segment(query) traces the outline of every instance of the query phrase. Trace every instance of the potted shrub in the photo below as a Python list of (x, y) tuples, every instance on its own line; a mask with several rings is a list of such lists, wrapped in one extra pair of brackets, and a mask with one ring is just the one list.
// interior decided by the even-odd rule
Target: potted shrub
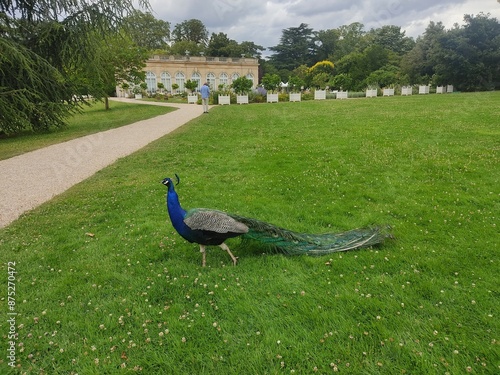
[(123, 84), (122, 82), (121, 88), (123, 91), (123, 95), (128, 98), (130, 95), (129, 91), (130, 87), (130, 84), (126, 82), (124, 82)]
[(223, 83), (218, 86), (218, 90), (222, 93), (218, 95), (218, 104), (221, 105), (230, 105), (230, 97), (229, 92)]
[(314, 99), (317, 100), (322, 100), (326, 99), (326, 90), (321, 90), (315, 89), (314, 92)]
[(147, 92), (148, 86), (145, 82), (141, 82), (140, 85), (141, 91), (142, 89), (142, 93), (144, 96)]
[(412, 95), (413, 90), (412, 86), (403, 86), (401, 89), (401, 95), (404, 96)]
[(262, 80), (262, 84), (267, 92), (267, 102), (270, 103), (274, 102), (278, 102), (278, 93), (274, 93), (274, 92), (279, 86), (281, 82), (281, 78), (276, 74), (270, 74), (268, 73), (263, 76)]
[(372, 86), (368, 86), (368, 88), (366, 90), (366, 97), (368, 98), (373, 97), (377, 97), (378, 91), (378, 89), (376, 87)]
[(253, 82), (249, 79), (245, 77), (239, 77), (233, 81), (231, 86), (234, 91), (236, 92), (237, 96), (237, 104), (249, 104), (248, 93), (251, 90)]
[(302, 79), (296, 76), (290, 76), (288, 82), (288, 86), (291, 90), (289, 94), (289, 101), (292, 102), (301, 101), (302, 97), (301, 90), (302, 90), (305, 83)]
[(143, 91), (139, 85), (134, 85), (133, 90), (132, 88), (132, 92), (134, 95), (135, 99), (142, 99), (142, 91)]
[(383, 96), (394, 96), (395, 90), (393, 87), (387, 87), (389, 88), (384, 88), (383, 91)]
[(188, 104), (193, 103), (197, 103), (198, 99), (198, 95), (194, 92), (198, 86), (198, 83), (195, 81), (187, 80), (185, 83), (185, 88), (189, 90), (190, 92), (187, 97)]

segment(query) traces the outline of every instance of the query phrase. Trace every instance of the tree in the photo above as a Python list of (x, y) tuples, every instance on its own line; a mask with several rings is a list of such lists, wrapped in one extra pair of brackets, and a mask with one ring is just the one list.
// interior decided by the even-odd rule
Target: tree
[[(305, 66), (304, 64), (299, 66), (292, 71), (291, 77), (295, 77), (297, 78), (297, 82), (301, 82), (300, 86), (304, 86), (306, 87), (310, 86), (310, 78), (309, 69), (306, 64)], [(289, 79), (289, 84), (290, 82), (290, 77)]]
[(267, 73), (269, 74), (264, 75), (262, 79), (262, 84), (267, 91), (272, 91), (276, 90), (279, 86), (281, 82), (281, 79), (279, 75), (275, 74), (271, 74)]
[(333, 78), (334, 65), (331, 61), (325, 60), (317, 63), (308, 69), (308, 75), (309, 77), (308, 82), (310, 82), (312, 86), (317, 87), (324, 89), (328, 85), (329, 81)]
[(201, 53), (205, 53), (206, 49), (205, 46), (203, 46), (192, 41), (183, 40), (183, 41), (176, 42), (170, 47), (169, 51), (171, 54), (178, 55), (185, 55), (186, 51), (191, 55), (198, 55)]
[(228, 37), (225, 33), (219, 32), (218, 34), (212, 33), (211, 37), (206, 50), (207, 55), (211, 56), (224, 57), (239, 57), (242, 51), (242, 50), (236, 41), (228, 38)]
[(240, 53), (246, 57), (251, 57), (260, 58), (261, 56), (261, 52), (265, 50), (263, 46), (255, 44), (256, 43), (248, 41), (244, 41), (240, 43)]
[(209, 34), (204, 24), (199, 20), (195, 19), (191, 19), (181, 22), (183, 23), (176, 24), (172, 34), (174, 42), (187, 41), (193, 42), (199, 45), (207, 46), (206, 45), (208, 41)]
[(294, 27), (282, 30), (282, 35), (280, 39), (280, 43), (276, 46), (268, 48), (275, 53), (270, 58), (271, 62), (275, 65), (278, 70), (286, 70), (290, 72), (296, 67), (303, 64), (311, 65), (313, 53), (316, 47), (314, 43), (313, 35), (313, 29), (309, 28), (307, 24), (301, 23), (298, 27)]
[(231, 87), (236, 93), (246, 94), (247, 93), (251, 90), (253, 84), (252, 80), (249, 79), (243, 76), (239, 77), (232, 82)]
[(368, 44), (365, 38), (366, 33), (364, 30), (364, 24), (357, 22), (355, 22), (348, 25), (344, 25), (340, 26), (337, 30), (338, 35), (339, 35), (337, 44), (332, 56), (328, 57), (333, 61), (337, 61), (351, 53), (361, 51), (365, 49), (368, 45)]
[(400, 68), (393, 65), (388, 65), (376, 70), (369, 74), (365, 81), (367, 86), (389, 87), (389, 86), (397, 84), (408, 84), (406, 77), (400, 78)]
[[(90, 0), (45, 0), (37, 1), (35, 7), (32, 2), (9, 0), (0, 1), (0, 69), (2, 76), (0, 83), (0, 130), (9, 133), (16, 132), (29, 128), (36, 130), (47, 129), (52, 126), (63, 126), (67, 116), (77, 109), (85, 94), (100, 98), (106, 95), (105, 85), (89, 85), (90, 80), (98, 80), (107, 74), (100, 64), (96, 47), (96, 35), (103, 39), (117, 32), (125, 16), (134, 11), (133, 0), (104, 0), (97, 2)], [(147, 1), (141, 0), (139, 4), (148, 7)]]
[(0, 36), (0, 69), (3, 73), (0, 79), (0, 133), (10, 134), (17, 133), (25, 129), (45, 130), (52, 126), (60, 127), (64, 125), (64, 121), (74, 108), (71, 98), (72, 92), (71, 87), (64, 85), (64, 78), (59, 71), (38, 55), (21, 45)]
[(464, 15), (465, 26), (461, 28), (452, 29), (440, 37), (438, 41), (440, 48), (434, 51), (431, 60), (434, 64), (435, 84), (444, 84), (451, 83), (460, 90), (468, 91), (500, 89), (500, 25), (496, 19), (482, 13), (475, 17), (471, 15)]
[(167, 42), (170, 40), (170, 24), (162, 20), (157, 20), (150, 12), (144, 13), (135, 9), (129, 16), (125, 18), (125, 27), (127, 33), (136, 45), (147, 50), (166, 49), (168, 46)]
[[(89, 85), (102, 85), (101, 89), (104, 93), (105, 108), (109, 109), (108, 97), (114, 94), (116, 87), (126, 82), (143, 81), (145, 77), (144, 69), (146, 60), (149, 56), (148, 50), (138, 47), (126, 33), (122, 32), (100, 42), (96, 47), (96, 56), (99, 60), (101, 74), (100, 79), (94, 80), (90, 80)], [(90, 91), (97, 91), (96, 88)], [(95, 41), (100, 41), (97, 37)]]
[(349, 90), (352, 85), (353, 85), (351, 76), (347, 73), (342, 73), (337, 75), (333, 78), (332, 85), (335, 88), (343, 90)]
[(344, 80), (343, 87), (350, 90), (362, 90), (367, 86), (366, 78), (373, 72), (388, 64), (389, 60), (389, 52), (381, 46), (375, 44), (368, 47), (361, 52), (353, 52), (345, 56), (337, 62), (335, 69), (336, 75), (348, 74), (350, 80)]
[(288, 86), (291, 90), (292, 92), (301, 90), (305, 85), (305, 81), (303, 79), (298, 76), (290, 76), (288, 79)]
[(434, 61), (430, 58), (441, 48), (438, 40), (446, 34), (444, 26), (441, 22), (436, 23), (431, 21), (427, 27), (423, 35), (417, 39), (416, 43), (413, 49), (406, 54), (402, 59), (401, 64), (401, 68), (404, 74), (408, 75), (411, 82), (418, 83), (428, 83), (434, 73)]
[(316, 46), (316, 53), (315, 60), (319, 61), (326, 60), (332, 58), (336, 50), (339, 43), (339, 38), (340, 34), (338, 30), (334, 29), (330, 29), (328, 30), (320, 30), (319, 32), (315, 32), (314, 42)]
[(368, 35), (372, 40), (373, 38), (373, 43), (382, 47), (390, 51), (396, 52), (399, 56), (409, 52), (415, 45), (415, 41), (411, 38), (405, 36), (405, 32), (401, 31), (401, 27), (397, 26), (389, 25), (391, 26), (384, 26), (378, 29), (372, 29)]
[(198, 82), (196, 81), (187, 80), (184, 85), (184, 87), (190, 91), (191, 93), (195, 91), (198, 86)]
[(318, 62), (310, 68), (309, 69), (309, 74), (316, 75), (314, 74), (323, 73), (332, 74), (334, 69), (334, 65), (331, 61), (325, 60)]
[(324, 89), (325, 89), (332, 77), (332, 76), (324, 72), (319, 72), (312, 77), (311, 82), (312, 86), (317, 88)]

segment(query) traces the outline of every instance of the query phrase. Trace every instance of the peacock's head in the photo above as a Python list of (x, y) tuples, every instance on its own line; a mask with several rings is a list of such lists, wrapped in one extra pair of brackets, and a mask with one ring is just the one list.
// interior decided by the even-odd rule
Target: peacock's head
[(168, 178), (164, 178), (162, 181), (162, 185), (163, 184), (168, 187), (172, 182), (170, 178), (166, 177)]
[[(173, 183), (171, 178), (167, 177), (162, 180), (162, 184), (163, 184), (168, 187), (173, 186)], [(180, 182), (180, 179), (178, 175), (176, 173), (175, 175), (177, 182), (177, 186)]]

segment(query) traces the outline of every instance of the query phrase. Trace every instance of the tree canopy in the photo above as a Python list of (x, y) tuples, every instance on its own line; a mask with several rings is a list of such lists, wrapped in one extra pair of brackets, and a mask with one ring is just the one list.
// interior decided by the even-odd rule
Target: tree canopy
[(365, 31), (363, 24), (357, 22), (334, 29), (314, 31), (305, 24), (283, 30), (279, 45), (270, 48), (274, 53), (264, 65), (264, 73), (278, 74), (283, 82), (296, 75), (296, 69), (302, 66), (310, 68), (320, 61), (330, 61), (336, 65), (331, 72), (320, 72), (321, 76), (314, 78), (310, 73), (297, 78), (304, 80), (307, 86), (328, 86), (339, 89), (362, 91), (368, 86), (376, 86), (417, 84), (452, 85), (458, 89), (465, 91), (499, 89), (500, 84), (500, 24), (496, 18), (491, 18), (489, 14), (464, 15), (464, 26), (455, 25), (451, 30), (446, 30), (441, 22), (431, 22), (423, 35), (416, 40), (406, 36), (399, 26), (389, 25)]
[(209, 35), (208, 31), (202, 21), (195, 19), (191, 19), (182, 22), (176, 25), (172, 33), (172, 38), (174, 42), (187, 41), (193, 42), (197, 44), (205, 46), (208, 42)]
[(162, 20), (158, 20), (149, 12), (144, 13), (138, 10), (134, 10), (129, 16), (125, 18), (125, 27), (127, 33), (135, 44), (140, 47), (149, 50), (163, 49), (167, 48), (170, 37), (170, 23)]
[(303, 64), (309, 65), (314, 63), (312, 55), (315, 49), (313, 29), (309, 28), (307, 24), (302, 23), (297, 27), (293, 27), (283, 30), (279, 45), (268, 48), (275, 53), (271, 56), (270, 60), (278, 70), (292, 70), (296, 67)]
[[(133, 0), (102, 0), (98, 2), (90, 0), (41, 0), (36, 2), (21, 0), (0, 0), (0, 90), (0, 132), (13, 133), (26, 129), (41, 130), (64, 125), (66, 117), (79, 107), (86, 94), (99, 98), (107, 96), (106, 84), (94, 84), (109, 74), (101, 64), (101, 54), (97, 40), (106, 40), (111, 35), (116, 35), (123, 23), (123, 16), (134, 12)], [(148, 2), (141, 0), (140, 4), (147, 8)]]

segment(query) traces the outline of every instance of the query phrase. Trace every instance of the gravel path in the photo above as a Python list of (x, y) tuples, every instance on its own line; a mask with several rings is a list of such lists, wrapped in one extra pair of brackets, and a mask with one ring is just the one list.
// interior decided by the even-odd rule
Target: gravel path
[[(0, 162), (0, 228), (5, 227), (18, 218), (21, 214), (34, 208), (47, 201), (121, 158), (138, 150), (153, 141), (174, 130), (194, 118), (202, 114), (201, 106), (182, 104), (174, 104), (139, 102), (145, 104), (173, 106), (179, 108), (173, 112), (118, 128), (90, 135), (29, 152)], [(113, 98), (113, 100), (130, 101), (126, 99)]]

